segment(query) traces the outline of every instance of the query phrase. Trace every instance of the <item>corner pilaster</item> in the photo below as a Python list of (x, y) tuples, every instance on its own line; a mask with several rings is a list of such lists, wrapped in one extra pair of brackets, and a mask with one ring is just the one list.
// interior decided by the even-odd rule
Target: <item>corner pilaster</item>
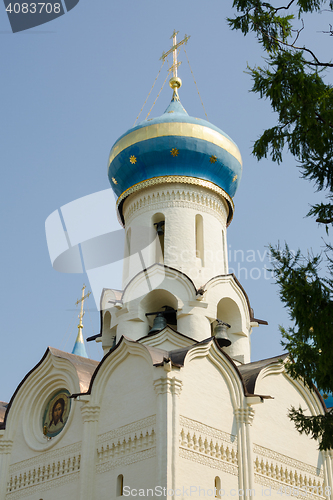
[(80, 500), (90, 500), (95, 497), (95, 479), (97, 455), (97, 437), (98, 423), (100, 411), (100, 407), (91, 405), (85, 403), (81, 408), (81, 412), (83, 423), (82, 455), (81, 460), (80, 485)]
[(179, 444), (178, 440), (179, 432), (179, 414), (178, 399), (182, 389), (182, 381), (171, 375), (171, 367), (166, 363), (163, 368), (167, 373), (154, 380), (154, 387), (157, 398), (157, 411), (156, 420), (157, 430), (156, 443), (157, 465), (158, 474), (157, 481), (157, 485), (175, 491), (176, 487), (176, 476), (179, 452)]
[(326, 498), (332, 500), (333, 500), (333, 450), (331, 449), (329, 450), (323, 451), (321, 452), (323, 457), (324, 469), (324, 484), (327, 488), (327, 493), (329, 494), (325, 494)]
[(7, 483), (10, 460), (12, 450), (13, 442), (12, 440), (4, 439), (0, 434), (0, 500), (5, 500), (7, 491)]
[(252, 424), (255, 412), (251, 405), (244, 408), (237, 408), (234, 412), (237, 423), (238, 443), (238, 454), (239, 476), (239, 489), (243, 491), (243, 494), (239, 498), (243, 500), (249, 500), (254, 493), (254, 481), (253, 458), (253, 448), (250, 428)]

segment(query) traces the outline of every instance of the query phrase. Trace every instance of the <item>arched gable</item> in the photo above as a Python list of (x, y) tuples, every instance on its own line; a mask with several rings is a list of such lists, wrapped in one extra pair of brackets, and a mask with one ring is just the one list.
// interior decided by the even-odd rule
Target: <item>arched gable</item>
[(103, 400), (106, 386), (117, 368), (120, 365), (129, 357), (138, 357), (143, 359), (152, 377), (154, 361), (149, 350), (144, 345), (130, 339), (122, 337), (116, 346), (107, 353), (101, 361), (92, 378), (90, 384), (87, 394), (90, 394), (90, 401), (92, 405), (100, 405)]
[[(72, 393), (86, 391), (93, 373), (99, 362), (60, 351), (49, 347), (40, 361), (26, 376), (19, 385), (9, 403), (5, 417), (6, 439), (14, 440), (15, 436), (21, 436), (29, 447), (37, 451), (44, 451), (54, 446), (69, 430), (75, 413), (75, 408), (71, 408), (67, 422), (60, 434), (48, 441), (43, 435), (42, 428), (42, 413), (46, 402), (53, 394), (62, 389)], [(22, 447), (22, 441), (16, 438), (16, 443)], [(15, 455), (15, 446), (13, 451)]]
[(308, 436), (300, 434), (296, 429), (294, 423), (288, 418), (288, 413), (292, 406), (297, 409), (301, 406), (310, 416), (325, 412), (319, 395), (305, 386), (301, 381), (292, 379), (285, 371), (283, 362), (277, 361), (263, 368), (258, 375), (255, 385), (256, 392), (269, 391), (273, 399), (263, 407), (259, 406), (256, 410), (256, 415), (253, 422), (253, 440), (259, 447), (270, 441), (271, 448), (281, 454), (292, 457), (296, 460), (314, 467), (321, 466), (321, 456), (318, 450), (318, 443)]

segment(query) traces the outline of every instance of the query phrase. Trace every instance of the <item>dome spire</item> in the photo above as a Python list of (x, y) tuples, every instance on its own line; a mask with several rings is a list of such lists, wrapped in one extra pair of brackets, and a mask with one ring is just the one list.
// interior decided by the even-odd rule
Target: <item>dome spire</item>
[(176, 37), (179, 32), (174, 30), (171, 37), (169, 37), (173, 39), (173, 45), (170, 50), (165, 53), (163, 52), (162, 56), (160, 59), (164, 60), (169, 54), (173, 53), (173, 63), (169, 70), (171, 72), (172, 70), (173, 76), (170, 78), (169, 83), (170, 86), (173, 90), (173, 95), (172, 100), (179, 100), (178, 92), (178, 88), (180, 88), (182, 84), (182, 80), (178, 77), (177, 68), (182, 63), (177, 61), (177, 52), (178, 48), (189, 40), (190, 36), (185, 35), (184, 39), (177, 43), (177, 39)]
[(83, 310), (85, 298), (88, 298), (91, 293), (92, 292), (87, 292), (89, 293), (85, 294), (85, 285), (83, 285), (82, 292), (82, 298), (77, 300), (76, 304), (77, 306), (80, 302), (81, 303), (81, 307), (79, 316), (78, 334), (72, 352), (72, 354), (80, 355), (79, 356), (88, 358), (88, 356), (86, 350), (82, 333), (83, 325), (84, 308)]

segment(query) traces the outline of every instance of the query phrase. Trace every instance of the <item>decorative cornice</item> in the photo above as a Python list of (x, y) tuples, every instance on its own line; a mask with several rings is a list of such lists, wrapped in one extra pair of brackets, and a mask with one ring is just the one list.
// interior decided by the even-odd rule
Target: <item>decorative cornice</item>
[(293, 496), (310, 499), (317, 498), (324, 498), (323, 490), (325, 491), (323, 467), (320, 469), (267, 448), (254, 444), (253, 451), (256, 457), (254, 461), (254, 474), (255, 482), (271, 488), (278, 491), (287, 496)]
[(84, 423), (89, 422), (93, 422), (98, 421), (99, 416), (100, 412), (100, 407), (98, 406), (91, 406), (83, 405), (81, 408), (81, 412), (82, 418)]
[(220, 470), (238, 476), (238, 466), (232, 463), (219, 460), (210, 456), (194, 452), (193, 450), (185, 449), (180, 448), (179, 453), (179, 457), (199, 463), (208, 467)]
[(137, 212), (144, 213), (157, 207), (160, 209), (174, 207), (189, 208), (209, 213), (218, 218), (221, 223), (225, 226), (227, 219), (229, 210), (225, 199), (205, 187), (202, 190), (202, 186), (193, 186), (179, 185), (175, 181), (173, 185), (161, 185), (159, 189), (142, 189), (134, 199), (128, 201), (128, 203), (124, 208), (124, 216), (127, 226)]
[(141, 431), (144, 429), (150, 430), (156, 423), (156, 415), (152, 415), (143, 419), (138, 420), (134, 422), (117, 428), (107, 432), (99, 435), (97, 439), (97, 443), (100, 444), (106, 443), (108, 441), (117, 439), (132, 435), (139, 431)]
[(13, 444), (13, 441), (11, 440), (6, 440), (0, 439), (0, 455), (12, 454), (11, 453), (12, 448)]
[(161, 378), (153, 381), (155, 391), (157, 395), (168, 393), (172, 394), (179, 395), (182, 389), (182, 385), (183, 385), (182, 381), (175, 378), (176, 377), (172, 378), (164, 377), (166, 378)]
[(237, 438), (234, 434), (229, 434), (221, 430), (207, 425), (197, 421), (193, 420), (181, 415), (179, 419), (180, 425), (197, 432), (218, 439), (225, 441), (227, 443), (237, 443)]
[(257, 444), (253, 444), (253, 450), (254, 454), (277, 461), (296, 469), (306, 472), (315, 476), (320, 476), (318, 477), (324, 478), (324, 474), (322, 469), (316, 467), (282, 454), (270, 449), (261, 446)]
[(236, 436), (232, 435), (220, 430), (193, 420), (181, 415), (179, 421), (181, 427), (179, 439), (180, 439), (180, 448), (179, 453), (181, 457), (200, 463), (209, 467), (219, 469), (238, 476), (238, 457)]
[(25, 498), (38, 491), (42, 491), (58, 487), (60, 485), (76, 479), (80, 470), (81, 457), (80, 453), (73, 454), (74, 449), (77, 450), (78, 446), (76, 444), (51, 452), (45, 453), (33, 458), (17, 463), (10, 467), (9, 471), (10, 477), (7, 486), (7, 498)]
[(112, 460), (96, 466), (96, 473), (103, 473), (111, 470), (117, 467), (127, 465), (147, 459), (156, 456), (156, 451), (155, 447), (154, 447), (147, 450), (141, 451), (138, 453), (133, 454), (121, 457), (115, 460)]
[(14, 500), (18, 500), (22, 498), (25, 499), (29, 496), (39, 492), (51, 490), (59, 487), (63, 485), (76, 480), (79, 481), (79, 476), (80, 474), (78, 470), (77, 472), (72, 473), (65, 476), (59, 477), (45, 483), (40, 483), (30, 487), (12, 491), (7, 491), (6, 499)]
[(9, 469), (9, 473), (12, 474), (28, 469), (41, 466), (41, 463), (45, 463), (49, 461), (63, 461), (63, 459), (67, 458), (71, 455), (79, 454), (81, 450), (81, 441), (73, 444), (60, 448), (40, 453), (36, 456), (32, 458), (17, 462), (11, 465)]
[(247, 424), (252, 425), (253, 420), (255, 412), (253, 408), (249, 406), (248, 407), (235, 409), (234, 413), (237, 421), (239, 423), (243, 423)]
[(181, 176), (162, 176), (149, 179), (140, 183), (136, 184), (122, 193), (117, 200), (117, 206), (122, 221), (123, 223), (122, 208), (122, 203), (128, 196), (145, 188), (156, 186), (162, 184), (184, 184), (198, 186), (209, 189), (218, 195), (226, 201), (229, 208), (228, 221), (228, 226), (233, 218), (234, 206), (232, 198), (222, 189), (212, 182), (193, 177)]
[[(318, 493), (325, 491), (325, 487), (323, 482), (320, 486), (312, 486), (314, 485), (309, 486), (302, 483), (303, 484), (296, 483), (291, 480), (287, 482), (282, 482), (276, 479), (259, 474), (255, 472), (254, 475), (254, 479), (255, 483), (265, 486), (277, 491), (280, 496), (285, 497), (290, 497), (290, 496), (309, 500), (313, 500), (314, 498), (321, 499), (328, 498), (323, 494)], [(270, 497), (272, 494), (270, 492)]]
[(105, 472), (119, 466), (127, 465), (156, 455), (156, 437), (154, 428), (157, 416), (153, 415), (110, 431), (98, 436), (97, 464), (96, 472), (100, 473)]

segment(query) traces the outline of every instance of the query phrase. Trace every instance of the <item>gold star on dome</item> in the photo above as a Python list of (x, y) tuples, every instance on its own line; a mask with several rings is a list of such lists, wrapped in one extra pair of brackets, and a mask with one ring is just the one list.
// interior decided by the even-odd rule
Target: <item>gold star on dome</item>
[(114, 184), (117, 184), (118, 183), (117, 180), (113, 177), (112, 176), (112, 180)]
[(130, 158), (130, 162), (131, 164), (135, 164), (137, 162), (137, 158), (133, 155), (131, 155)]
[(238, 176), (237, 177), (237, 173), (233, 178), (232, 182), (235, 182), (236, 181)]
[(174, 157), (178, 156), (179, 152), (180, 151), (176, 148), (172, 148), (171, 152), (170, 150), (172, 156)]
[(209, 163), (215, 163), (217, 161), (217, 157), (214, 155), (211, 156), (209, 161), (211, 162)]

